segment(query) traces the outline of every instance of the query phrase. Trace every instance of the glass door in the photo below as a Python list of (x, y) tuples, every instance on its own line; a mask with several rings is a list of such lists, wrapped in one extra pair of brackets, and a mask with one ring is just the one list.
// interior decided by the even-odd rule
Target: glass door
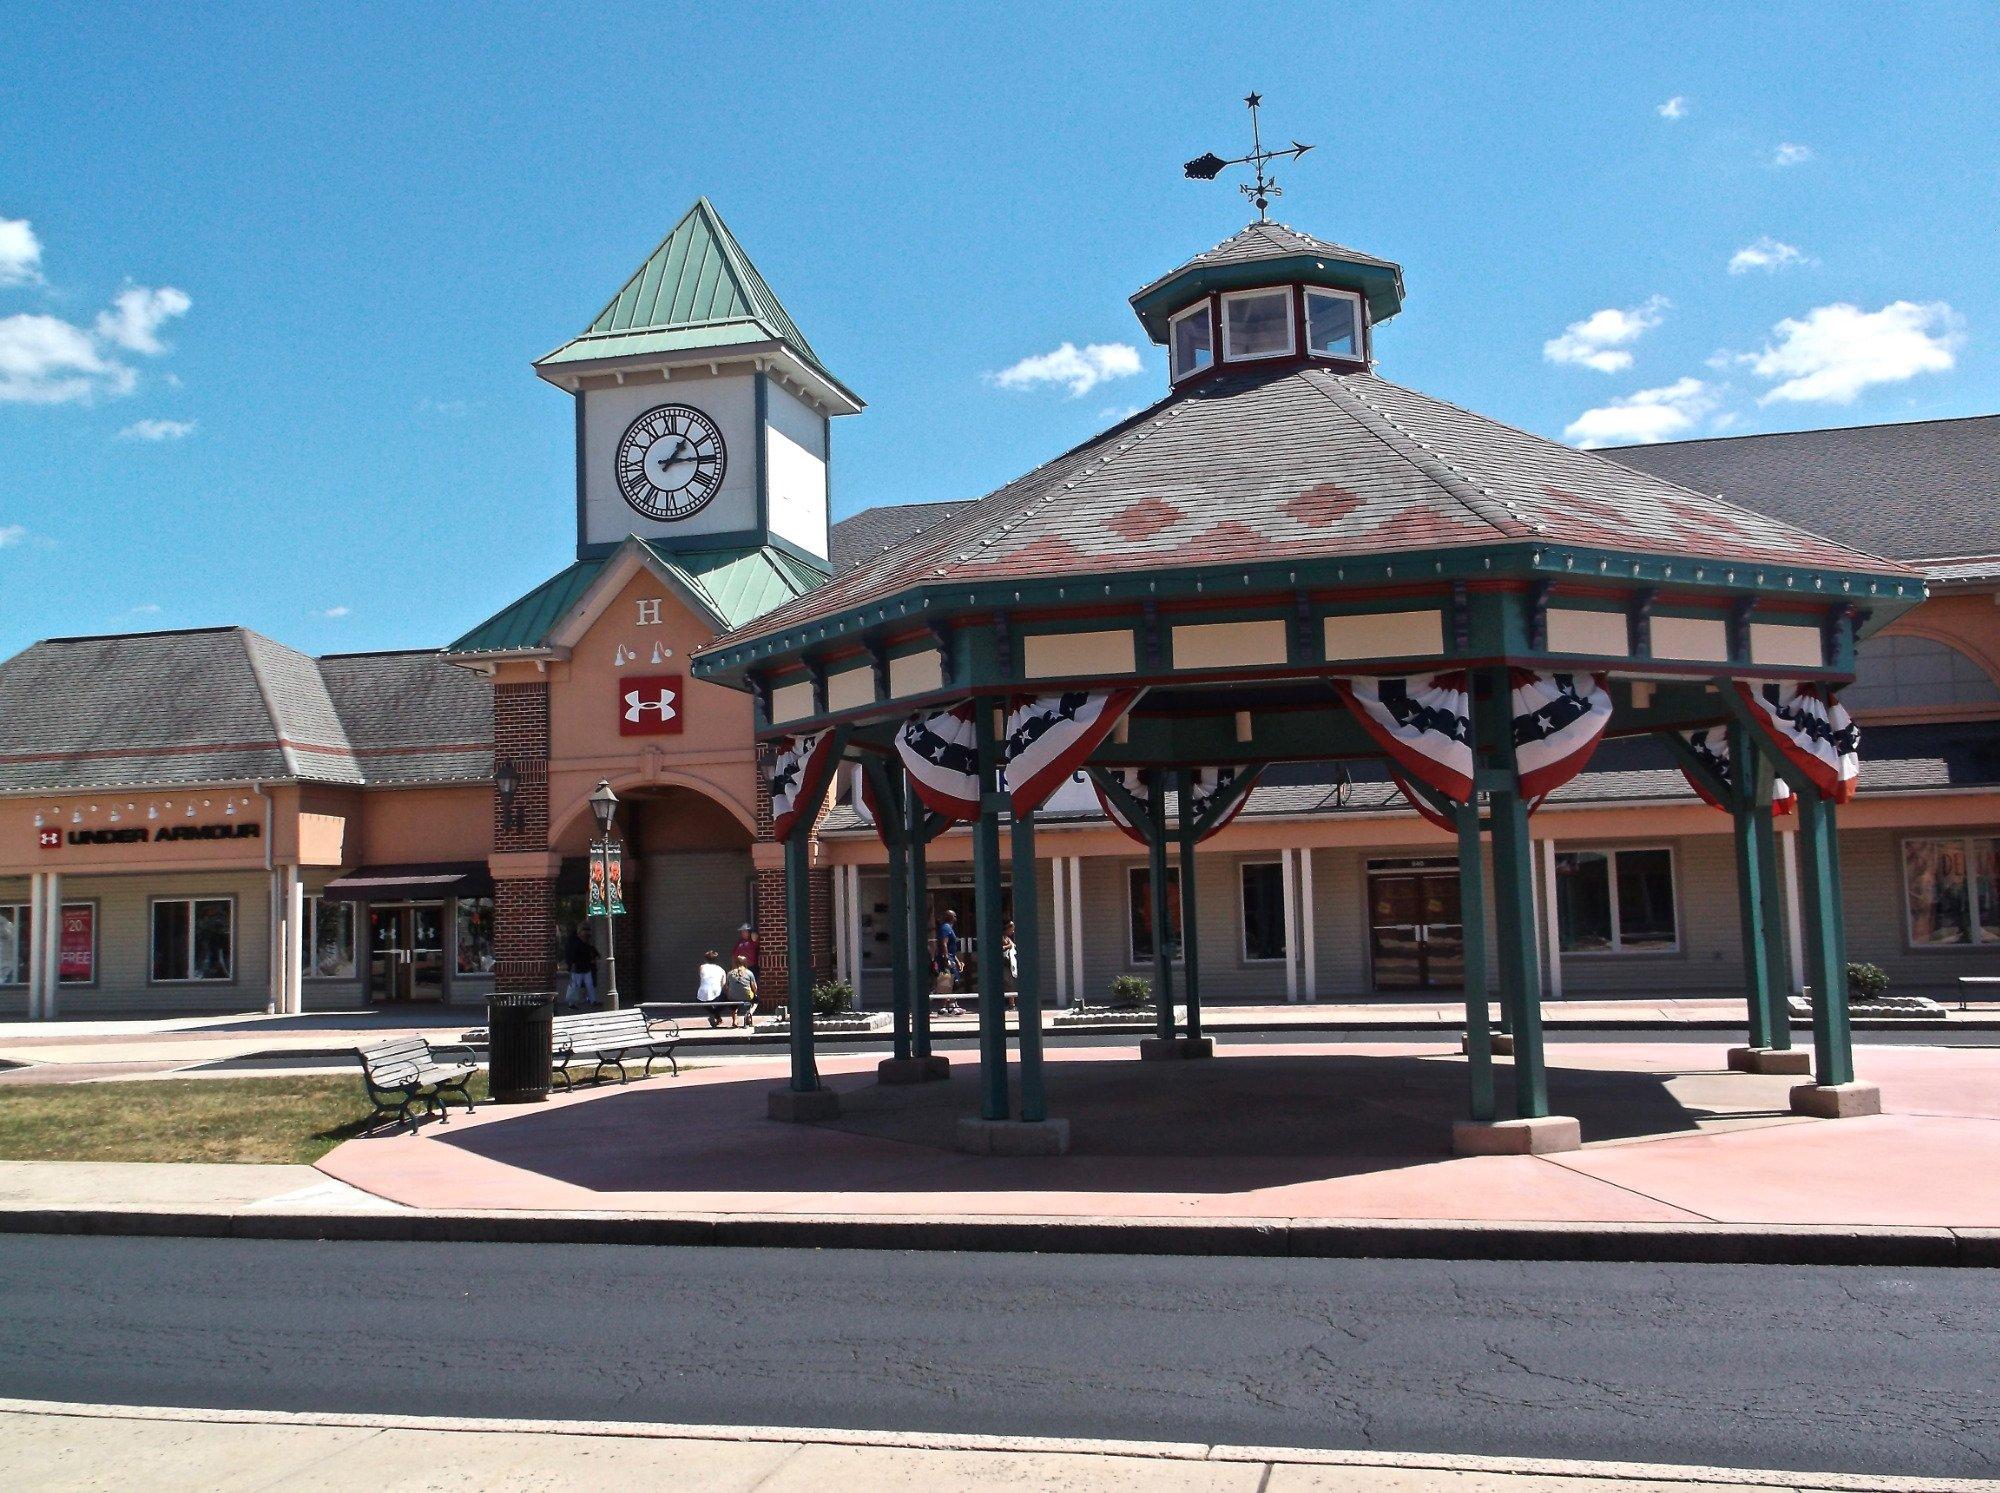
[(411, 999), (423, 1001), (443, 1001), (446, 993), (446, 970), (443, 905), (439, 903), (417, 904), (408, 909), (410, 938), (408, 943), (411, 991)]
[(1375, 986), (1389, 991), (1463, 988), (1464, 944), (1459, 885), (1455, 871), (1405, 871), (1371, 871), (1369, 879), (1371, 942)]
[(371, 906), (368, 914), (369, 997), (372, 1001), (391, 1003), (410, 1001), (413, 993), (412, 967), (409, 957), (409, 908), (397, 906)]

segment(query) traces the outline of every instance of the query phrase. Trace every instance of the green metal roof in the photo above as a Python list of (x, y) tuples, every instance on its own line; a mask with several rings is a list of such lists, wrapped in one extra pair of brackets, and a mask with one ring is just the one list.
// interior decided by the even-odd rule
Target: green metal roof
[(538, 361), (537, 368), (607, 358), (774, 342), (783, 343), (818, 374), (840, 387), (708, 200), (702, 196), (694, 204), (581, 335)]
[[(691, 604), (707, 612), (718, 631), (733, 630), (825, 583), (828, 575), (809, 564), (773, 547), (746, 547), (675, 553), (636, 537), (631, 539), (680, 590)], [(535, 651), (546, 647), (557, 624), (572, 610), (602, 572), (610, 557), (577, 561), (447, 646), (445, 654), (477, 655)]]

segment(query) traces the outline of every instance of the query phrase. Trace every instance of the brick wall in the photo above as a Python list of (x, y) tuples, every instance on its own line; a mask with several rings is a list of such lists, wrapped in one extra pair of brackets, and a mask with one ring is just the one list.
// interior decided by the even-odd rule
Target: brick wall
[[(493, 804), (495, 850), (501, 852), (536, 851), (547, 849), (549, 829), (547, 762), (550, 746), (549, 690), (546, 682), (499, 684), (494, 688), (495, 766), (511, 760), (519, 781), (511, 813), (503, 815), (497, 786)], [(557, 978), (553, 933), (554, 880), (550, 878), (497, 881), (495, 891), (495, 931), (496, 989), (500, 991), (533, 991), (553, 989)]]
[(495, 883), (495, 975), (497, 991), (541, 991), (555, 988), (556, 974), (552, 933), (555, 883), (553, 878), (503, 879)]

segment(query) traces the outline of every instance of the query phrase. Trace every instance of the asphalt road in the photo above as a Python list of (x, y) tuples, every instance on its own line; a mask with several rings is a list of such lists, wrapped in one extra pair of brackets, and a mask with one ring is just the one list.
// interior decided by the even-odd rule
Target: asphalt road
[(1992, 1272), (1702, 1266), (1314, 1261), (107, 1239), (0, 1236), (0, 1395), (95, 1402), (1095, 1436), (1960, 1476), (2000, 1474), (2000, 1295)]

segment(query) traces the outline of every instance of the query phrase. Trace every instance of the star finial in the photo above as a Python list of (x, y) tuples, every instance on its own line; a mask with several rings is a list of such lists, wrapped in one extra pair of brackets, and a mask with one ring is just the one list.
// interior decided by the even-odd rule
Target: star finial
[(1243, 99), (1251, 114), (1254, 149), (1245, 156), (1226, 160), (1210, 152), (1184, 163), (1184, 174), (1191, 179), (1212, 180), (1226, 167), (1239, 164), (1252, 164), (1254, 172), (1254, 182), (1238, 187), (1259, 210), (1259, 222), (1266, 222), (1269, 199), (1283, 194), (1275, 179), (1267, 175), (1266, 166), (1275, 159), (1299, 157), (1314, 147), (1294, 140), (1289, 148), (1269, 151), (1262, 147), (1259, 115), (1262, 99), (1261, 93), (1252, 92)]

